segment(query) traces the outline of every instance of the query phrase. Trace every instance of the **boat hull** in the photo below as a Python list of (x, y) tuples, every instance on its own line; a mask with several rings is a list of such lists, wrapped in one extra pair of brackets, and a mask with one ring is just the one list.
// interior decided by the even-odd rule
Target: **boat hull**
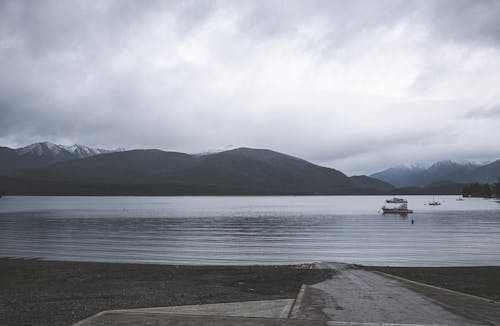
[(407, 200), (402, 198), (398, 198), (394, 197), (396, 198), (388, 199), (387, 198), (386, 203), (392, 203), (403, 204), (407, 203)]
[(413, 210), (406, 209), (388, 208), (382, 208), (384, 214), (406, 214), (413, 213)]

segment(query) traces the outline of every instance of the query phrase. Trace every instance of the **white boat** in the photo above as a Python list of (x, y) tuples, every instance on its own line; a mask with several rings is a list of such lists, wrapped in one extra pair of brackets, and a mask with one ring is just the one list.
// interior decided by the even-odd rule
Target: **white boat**
[(435, 200), (433, 195), (433, 201), (428, 203), (428, 205), (434, 206), (438, 206), (442, 204), (440, 202)]
[(394, 198), (388, 199), (387, 198), (386, 203), (407, 203), (407, 200), (402, 198), (392, 197)]
[(384, 214), (406, 214), (413, 213), (413, 210), (408, 209), (407, 204), (408, 203), (403, 203), (399, 205), (398, 206), (392, 207), (383, 206), (382, 209)]

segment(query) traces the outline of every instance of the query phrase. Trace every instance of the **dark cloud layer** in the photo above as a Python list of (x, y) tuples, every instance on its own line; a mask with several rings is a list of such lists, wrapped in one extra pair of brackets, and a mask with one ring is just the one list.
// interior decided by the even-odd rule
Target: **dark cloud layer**
[(500, 92), (496, 86), (500, 83), (500, 1), (208, 1), (4, 1), (0, 5), (0, 143), (14, 147), (41, 140), (63, 143), (82, 143), (98, 147), (152, 148), (197, 152), (233, 145), (272, 148), (342, 169), (349, 173), (368, 173), (389, 165), (411, 162), (428, 162), (446, 158), (483, 160), (499, 158), (500, 154), (490, 140), (498, 136)]

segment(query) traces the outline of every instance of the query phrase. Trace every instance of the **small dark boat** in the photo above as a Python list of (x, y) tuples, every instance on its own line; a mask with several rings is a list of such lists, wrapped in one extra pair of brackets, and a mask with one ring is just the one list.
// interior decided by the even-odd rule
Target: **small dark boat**
[(407, 205), (406, 203), (402, 203), (402, 204), (395, 207), (389, 207), (383, 206), (382, 209), (384, 214), (406, 214), (413, 213), (413, 210), (408, 209)]
[(386, 203), (407, 203), (407, 200), (406, 199), (394, 197), (395, 198), (389, 199), (388, 200), (387, 198)]

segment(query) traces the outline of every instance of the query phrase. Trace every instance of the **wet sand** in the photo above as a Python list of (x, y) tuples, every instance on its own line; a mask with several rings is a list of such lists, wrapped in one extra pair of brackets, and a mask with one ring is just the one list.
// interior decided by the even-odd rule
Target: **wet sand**
[(227, 302), (295, 298), (303, 283), (315, 283), (330, 277), (333, 272), (299, 268), (295, 266), (178, 266), (164, 265), (64, 262), (10, 259), (0, 259), (0, 325), (68, 325), (104, 310)]

